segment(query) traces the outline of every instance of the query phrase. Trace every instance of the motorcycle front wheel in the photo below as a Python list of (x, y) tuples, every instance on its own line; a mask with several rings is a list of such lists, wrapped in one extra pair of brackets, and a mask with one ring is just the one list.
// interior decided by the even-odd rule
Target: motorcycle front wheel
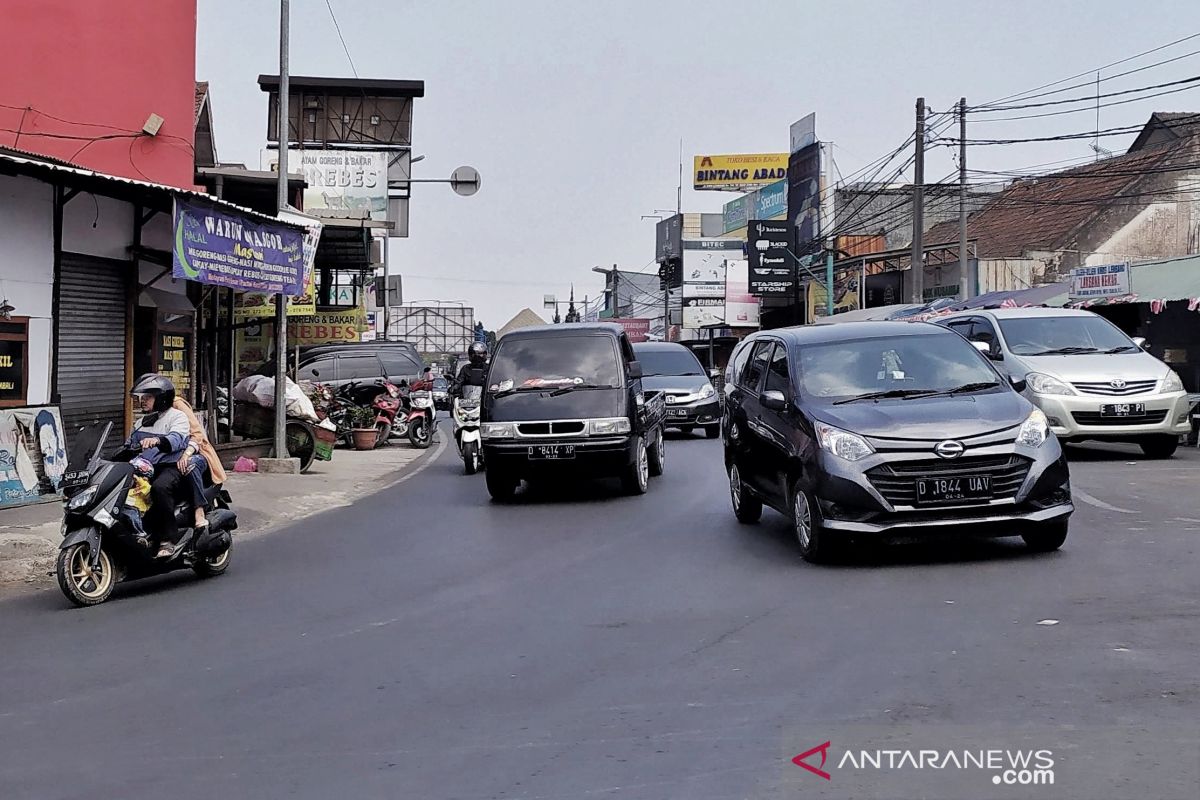
[(90, 564), (89, 549), (83, 542), (59, 551), (56, 570), (59, 585), (65, 597), (77, 606), (83, 607), (97, 605), (107, 600), (111, 594), (117, 582), (114, 566), (108, 554), (101, 548), (97, 566), (94, 570)]
[(431, 443), (431, 431), (427, 418), (421, 417), (416, 419), (410, 424), (408, 432), (409, 440), (413, 447), (420, 449), (425, 449), (429, 447)]
[(463, 449), (462, 454), (464, 465), (466, 475), (473, 475), (477, 473), (479, 468), (479, 458), (478, 443), (469, 441)]

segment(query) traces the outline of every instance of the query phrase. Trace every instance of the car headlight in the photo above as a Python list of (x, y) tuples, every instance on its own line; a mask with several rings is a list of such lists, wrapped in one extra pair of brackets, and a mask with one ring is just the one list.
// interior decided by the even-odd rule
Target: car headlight
[(1165, 393), (1183, 392), (1184, 388), (1180, 376), (1173, 370), (1168, 370), (1167, 374), (1162, 378), (1160, 392)]
[(593, 419), (589, 421), (589, 435), (608, 435), (629, 433), (631, 429), (630, 422), (627, 418), (621, 417), (619, 418), (597, 419)]
[(1022, 425), (1016, 437), (1017, 444), (1033, 448), (1040, 447), (1049, 437), (1049, 428), (1046, 416), (1040, 409), (1035, 409)]
[(873, 453), (874, 449), (863, 437), (821, 422), (816, 422), (816, 429), (817, 437), (821, 448), (839, 457), (852, 462), (859, 460)]
[(511, 422), (491, 422), (485, 423), (481, 426), (481, 438), (488, 439), (510, 439), (516, 437), (516, 424)]
[(705, 383), (699, 392), (698, 395), (700, 399), (706, 399), (714, 396), (717, 393), (711, 383)]
[(1032, 372), (1025, 377), (1030, 390), (1037, 394), (1048, 395), (1073, 395), (1077, 392), (1066, 382), (1048, 374)]
[(66, 506), (68, 510), (77, 510), (87, 507), (94, 499), (98, 490), (98, 486), (90, 486), (67, 501)]

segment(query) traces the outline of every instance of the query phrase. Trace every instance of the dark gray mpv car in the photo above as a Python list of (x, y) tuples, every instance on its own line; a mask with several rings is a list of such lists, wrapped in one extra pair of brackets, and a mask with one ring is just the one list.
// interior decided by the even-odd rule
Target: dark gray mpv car
[(1065, 542), (1072, 506), (1067, 462), (1044, 416), (965, 339), (934, 324), (897, 322), (865, 322), (764, 331), (747, 338), (734, 353), (727, 371), (722, 433), (734, 513), (744, 524), (758, 521), (764, 504), (791, 517), (804, 559), (818, 561), (840, 540), (851, 536), (905, 537), (940, 531), (1022, 537), (1033, 550), (1054, 550)]

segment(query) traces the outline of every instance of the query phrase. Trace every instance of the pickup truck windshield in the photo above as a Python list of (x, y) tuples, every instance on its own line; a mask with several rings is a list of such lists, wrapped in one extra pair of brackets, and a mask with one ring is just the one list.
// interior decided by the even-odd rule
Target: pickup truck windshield
[(490, 389), (503, 392), (527, 389), (555, 389), (577, 385), (585, 385), (612, 388), (621, 386), (620, 364), (613, 338), (606, 336), (579, 335), (541, 338), (518, 339), (502, 342), (494, 357), (490, 372)]

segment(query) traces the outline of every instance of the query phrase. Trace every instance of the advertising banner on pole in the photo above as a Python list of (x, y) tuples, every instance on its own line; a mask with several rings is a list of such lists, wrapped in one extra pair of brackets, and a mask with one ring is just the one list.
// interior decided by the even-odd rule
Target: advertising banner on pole
[(748, 227), (747, 255), (749, 274), (749, 292), (754, 295), (765, 296), (791, 296), (795, 290), (795, 266), (789, 252), (790, 244), (789, 228), (786, 221), (750, 220)]
[[(307, 185), (304, 191), (304, 208), (306, 213), (321, 217), (366, 218), (384, 222), (388, 217), (388, 153), (380, 151), (305, 149), (289, 149), (288, 159), (289, 171), (302, 171)], [(262, 155), (263, 170), (274, 171), (278, 170), (278, 153), (267, 149)]]
[(760, 324), (758, 298), (749, 292), (749, 266), (747, 260), (728, 260), (726, 264), (726, 289), (724, 314), (726, 327), (758, 328)]
[(175, 199), (173, 221), (172, 271), (173, 277), (239, 290), (272, 294), (301, 295), (304, 290), (304, 271), (303, 232), (283, 224), (256, 220), (205, 204)]
[(724, 320), (725, 277), (725, 261), (728, 254), (723, 250), (685, 250), (683, 260), (682, 319), (684, 328), (696, 328), (722, 324)]
[(788, 153), (765, 153), (764, 154), (700, 155), (694, 157), (694, 190), (748, 191), (758, 186), (775, 182), (787, 176)]

